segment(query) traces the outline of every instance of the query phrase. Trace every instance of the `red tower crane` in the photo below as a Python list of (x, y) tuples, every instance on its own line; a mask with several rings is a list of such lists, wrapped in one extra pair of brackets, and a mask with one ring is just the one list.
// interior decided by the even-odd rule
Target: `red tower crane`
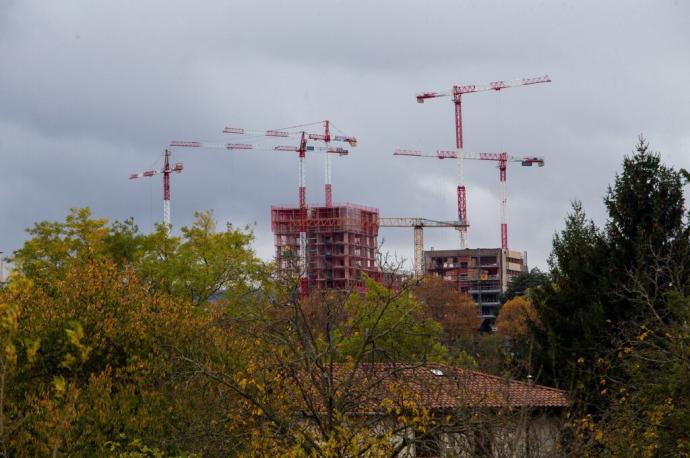
[[(332, 123), (328, 120), (323, 121), (276, 129), (272, 129), (263, 131), (259, 130), (252, 130), (234, 127), (225, 127), (222, 132), (232, 134), (246, 134), (255, 136), (278, 137), (300, 136), (302, 132), (308, 140), (320, 141), (324, 142), (328, 151), (331, 141), (348, 143), (352, 147), (357, 146), (357, 140), (354, 136), (342, 135), (331, 135), (331, 131)], [(325, 204), (326, 207), (332, 207), (332, 184), (331, 161), (330, 155), (325, 154), (325, 182), (324, 186)], [(324, 128), (323, 134), (317, 133), (311, 133), (296, 131), (290, 131), (290, 129), (303, 128), (317, 125), (322, 123)]]
[[(453, 150), (437, 150), (435, 154), (429, 154), (416, 150), (397, 149), (393, 154), (400, 156), (429, 157), (440, 159), (456, 159), (460, 157), (472, 160), (497, 161), (499, 170), (499, 178), (501, 185), (501, 246), (503, 250), (508, 250), (508, 231), (506, 205), (507, 207), (506, 171), (508, 162), (520, 162), (522, 166), (531, 166), (536, 163), (539, 167), (544, 167), (544, 160), (542, 157), (528, 156), (522, 157), (510, 156), (506, 152), (498, 153), (466, 153)], [(463, 226), (459, 226), (460, 231)]]
[(164, 159), (164, 165), (162, 170), (150, 170), (130, 175), (129, 179), (136, 179), (146, 177), (151, 177), (158, 174), (163, 174), (163, 221), (167, 229), (171, 227), (170, 189), (170, 177), (172, 173), (180, 173), (183, 169), (183, 163), (176, 163), (171, 166), (170, 159), (171, 154), (170, 150), (166, 149)]
[[(299, 132), (299, 146), (275, 146), (271, 148), (263, 148), (249, 143), (217, 143), (193, 141), (172, 141), (169, 146), (174, 147), (203, 148), (217, 148), (231, 150), (286, 151), (298, 152), (299, 162), (299, 180), (298, 197), (300, 212), (300, 230), (299, 234), (300, 242), (300, 291), (302, 295), (306, 295), (308, 291), (308, 281), (306, 272), (307, 216), (306, 190), (304, 162), (307, 151), (324, 151), (326, 155), (335, 154), (342, 156), (349, 154), (348, 150), (338, 147), (326, 146), (322, 147), (307, 145), (307, 140), (311, 134)], [(264, 131), (263, 135), (274, 137), (287, 137), (295, 134), (285, 131), (270, 130)], [(228, 133), (250, 133), (242, 129), (225, 127), (224, 132)]]
[[(462, 95), (465, 94), (484, 91), (499, 91), (507, 88), (551, 82), (551, 79), (547, 75), (542, 77), (526, 78), (509, 81), (497, 81), (482, 85), (455, 85), (451, 88), (442, 91), (428, 92), (421, 93), (416, 95), (417, 103), (423, 103), (427, 99), (442, 97), (452, 97), (455, 108), (455, 129), (456, 145), (457, 151), (462, 152), (463, 146), (462, 113)], [(467, 221), (466, 196), (466, 190), (464, 182), (463, 154), (457, 155), (458, 173), (457, 199), (458, 215), (458, 220), (466, 224), (459, 228), (461, 249), (466, 248), (466, 232), (469, 225)]]

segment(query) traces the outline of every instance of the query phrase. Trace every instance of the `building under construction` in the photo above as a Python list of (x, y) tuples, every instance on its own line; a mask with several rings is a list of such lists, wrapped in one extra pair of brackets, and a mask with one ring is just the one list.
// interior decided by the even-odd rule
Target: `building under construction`
[(306, 232), (306, 276), (309, 289), (321, 289), (350, 290), (363, 288), (363, 273), (370, 277), (377, 279), (379, 274), (376, 255), (379, 224), (379, 214), (378, 209), (347, 203), (328, 206), (309, 206), (304, 209), (293, 206), (271, 206), (272, 230), (275, 238), (276, 258), (279, 269), (285, 271), (296, 268), (300, 250), (300, 232)]
[(424, 262), (425, 274), (438, 276), (457, 285), (459, 292), (467, 294), (480, 306), (482, 317), (494, 319), (498, 311), (500, 304), (500, 295), (507, 289), (508, 283), (514, 277), (527, 270), (526, 260), (521, 252), (494, 248), (477, 248), (460, 250), (433, 250), (424, 252)]

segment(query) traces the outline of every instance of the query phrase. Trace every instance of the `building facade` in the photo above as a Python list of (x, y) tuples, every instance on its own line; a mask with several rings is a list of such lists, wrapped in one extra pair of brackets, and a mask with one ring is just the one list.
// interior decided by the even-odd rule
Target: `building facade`
[(284, 271), (296, 267), (295, 261), (300, 251), (300, 232), (306, 232), (306, 273), (309, 289), (329, 289), (344, 290), (361, 289), (363, 285), (363, 274), (378, 280), (379, 272), (377, 261), (377, 243), (379, 214), (377, 209), (349, 203), (330, 206), (310, 206), (306, 208), (273, 206), (271, 210), (272, 229), (274, 234), (276, 251), (276, 260), (280, 269)]
[(521, 273), (527, 271), (526, 257), (521, 252), (496, 248), (475, 248), (460, 250), (432, 250), (424, 252), (424, 275), (440, 276), (445, 280), (455, 284), (460, 292), (468, 294), (480, 307), (482, 317), (492, 319), (497, 315), (500, 304), (500, 295), (506, 290), (510, 280)]

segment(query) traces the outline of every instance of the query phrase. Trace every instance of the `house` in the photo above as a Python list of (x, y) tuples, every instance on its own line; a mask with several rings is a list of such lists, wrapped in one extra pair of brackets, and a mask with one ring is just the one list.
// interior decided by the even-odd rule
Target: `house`
[(348, 411), (353, 422), (358, 421), (360, 425), (365, 417), (372, 433), (381, 436), (386, 430), (396, 443), (397, 457), (472, 457), (476, 456), (517, 457), (557, 456), (557, 438), (564, 411), (570, 404), (564, 391), (524, 381), (507, 379), (471, 370), (436, 364), (409, 364), (367, 363), (356, 366), (336, 365), (333, 370), (333, 386), (345, 393), (332, 404), (341, 412)]

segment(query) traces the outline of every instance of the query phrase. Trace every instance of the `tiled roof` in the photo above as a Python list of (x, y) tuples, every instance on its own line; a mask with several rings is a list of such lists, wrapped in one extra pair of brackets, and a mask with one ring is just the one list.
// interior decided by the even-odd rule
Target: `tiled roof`
[(448, 409), (466, 407), (508, 407), (512, 408), (525, 407), (568, 407), (569, 402), (564, 391), (549, 387), (521, 381), (507, 379), (475, 371), (435, 364), (417, 365), (397, 365), (376, 363), (374, 364), (362, 364), (352, 375), (352, 370), (344, 366), (338, 366), (335, 371), (336, 384), (343, 383), (348, 376), (353, 375), (352, 381), (346, 389), (352, 390), (354, 397), (359, 399), (360, 407), (367, 404), (371, 407), (379, 405), (384, 398), (404, 398), (412, 400), (419, 406), (431, 409)]

